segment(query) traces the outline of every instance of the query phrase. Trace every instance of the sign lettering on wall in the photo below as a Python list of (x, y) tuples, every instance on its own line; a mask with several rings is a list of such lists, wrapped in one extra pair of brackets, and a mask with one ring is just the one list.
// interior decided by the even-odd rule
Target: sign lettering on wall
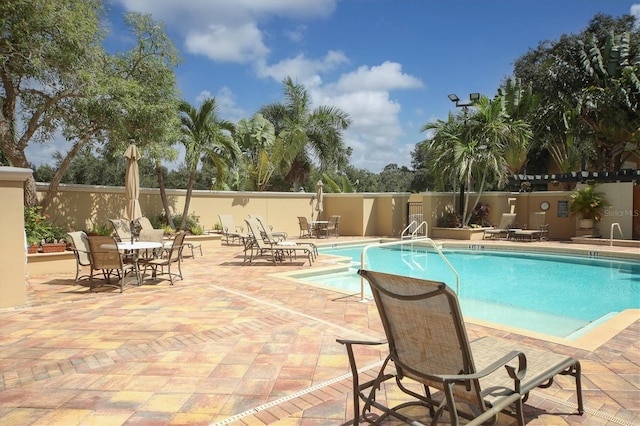
[(569, 217), (569, 210), (568, 203), (570, 202), (563, 200), (559, 201), (558, 202), (557, 218), (564, 218)]

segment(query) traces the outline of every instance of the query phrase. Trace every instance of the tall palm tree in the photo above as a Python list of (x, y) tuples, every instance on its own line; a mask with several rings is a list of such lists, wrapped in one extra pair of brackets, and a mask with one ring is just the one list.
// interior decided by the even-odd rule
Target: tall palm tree
[(470, 190), (475, 187), (478, 201), (483, 191), (486, 183), (489, 179), (500, 186), (505, 185), (508, 175), (508, 166), (505, 160), (505, 154), (512, 144), (528, 140), (532, 137), (529, 126), (521, 120), (512, 120), (504, 109), (504, 105), (499, 97), (493, 101), (483, 95), (474, 105), (472, 113), (468, 116), (466, 112), (456, 115), (450, 114), (447, 121), (438, 120), (426, 124), (420, 131), (432, 131), (432, 137), (426, 141), (426, 147), (433, 155), (432, 169), (451, 176), (465, 188), (465, 208), (461, 210), (462, 223), (467, 226), (471, 216), (469, 212), (469, 202)]
[(271, 104), (261, 108), (260, 113), (270, 122), (274, 125), (277, 137), (281, 139), (287, 153), (283, 158), (288, 168), (286, 180), (293, 185), (294, 190), (298, 190), (307, 177), (314, 159), (318, 162), (321, 170), (325, 170), (331, 167), (341, 167), (347, 164), (349, 150), (343, 145), (342, 132), (347, 129), (351, 122), (347, 113), (336, 107), (320, 106), (312, 109), (310, 97), (303, 84), (295, 84), (288, 76), (283, 82), (285, 99), (284, 103)]
[(182, 141), (186, 149), (185, 162), (188, 173), (187, 191), (182, 219), (179, 229), (184, 229), (186, 225), (193, 186), (199, 163), (205, 154), (216, 169), (218, 182), (224, 181), (228, 169), (236, 162), (240, 155), (240, 151), (233, 138), (234, 127), (233, 123), (222, 119), (218, 116), (215, 98), (209, 98), (203, 102), (198, 110), (187, 102), (181, 102), (180, 108), (183, 137)]

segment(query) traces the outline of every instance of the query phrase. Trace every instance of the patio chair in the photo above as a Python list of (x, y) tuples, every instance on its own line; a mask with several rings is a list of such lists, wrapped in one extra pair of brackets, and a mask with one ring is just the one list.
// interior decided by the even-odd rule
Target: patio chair
[(109, 219), (109, 221), (112, 225), (114, 229), (115, 234), (118, 241), (126, 242), (131, 241), (133, 236), (131, 228), (132, 228), (130, 220), (125, 219)]
[(250, 236), (248, 242), (245, 246), (245, 256), (244, 263), (251, 263), (256, 258), (260, 256), (268, 256), (274, 264), (283, 261), (287, 255), (291, 261), (293, 256), (302, 253), (308, 258), (310, 266), (315, 256), (315, 245), (311, 244), (299, 244), (295, 242), (277, 241), (270, 239), (268, 235), (262, 232), (259, 224), (256, 219), (249, 218), (245, 220)]
[(82, 231), (77, 231), (73, 232), (69, 232), (68, 234), (73, 245), (71, 248), (74, 254), (76, 261), (76, 271), (75, 282), (78, 283), (83, 278), (89, 278), (90, 274), (81, 275), (82, 267), (90, 266), (91, 265), (89, 244), (86, 233)]
[[(581, 368), (578, 360), (503, 339), (488, 337), (469, 342), (456, 294), (443, 283), (360, 269), (359, 274), (369, 282), (386, 335), (386, 341), (370, 342), (358, 340), (338, 339), (339, 343), (346, 345), (353, 382), (354, 424), (358, 424), (361, 415), (371, 421), (374, 407), (382, 412), (379, 421), (392, 416), (414, 425), (424, 424), (409, 415), (429, 414), (435, 424), (447, 410), (452, 425), (457, 425), (460, 416), (471, 420), (468, 424), (481, 424), (490, 420), (495, 421), (501, 412), (515, 405), (515, 416), (519, 425), (524, 425), (523, 405), (532, 389), (550, 387), (557, 374), (573, 376), (575, 380), (578, 412), (584, 412), (581, 388)], [(354, 352), (354, 345), (375, 345), (388, 343), (388, 354), (376, 378), (360, 384)], [(384, 397), (388, 380), (394, 380), (400, 391), (404, 392), (411, 400), (391, 407), (376, 399), (379, 391)], [(408, 381), (421, 385), (424, 395), (419, 394), (415, 386), (407, 387)], [(419, 410), (404, 410), (415, 405), (425, 407), (424, 413)], [(359, 405), (360, 398), (365, 402), (361, 412)], [(391, 362), (396, 369), (388, 367)]]
[(221, 224), (223, 236), (225, 238), (225, 242), (229, 245), (231, 240), (232, 244), (236, 240), (243, 244), (248, 235), (242, 232), (245, 230), (242, 226), (236, 226), (233, 219), (232, 215), (227, 215), (219, 214), (218, 216)]
[(146, 217), (141, 217), (136, 220), (138, 226), (137, 227), (141, 230), (150, 229), (154, 229), (154, 228), (150, 220)]
[[(139, 271), (135, 262), (135, 258), (134, 254), (128, 253), (122, 253), (118, 250), (117, 241), (114, 237), (108, 236), (87, 236), (89, 242), (91, 267), (89, 277), (91, 290), (97, 287), (104, 286), (114, 286), (122, 292), (126, 283), (126, 278), (132, 274), (136, 276), (136, 282), (140, 283)], [(101, 271), (106, 282), (98, 284), (94, 286), (94, 271)], [(115, 284), (110, 281), (113, 275), (117, 276), (119, 282)]]
[[(142, 258), (138, 260), (138, 266), (144, 266), (142, 273), (142, 279), (146, 274), (147, 268), (152, 268), (152, 278), (155, 278), (159, 275), (169, 275), (170, 285), (174, 285), (174, 277), (178, 277), (182, 280), (184, 280), (181, 269), (182, 253), (184, 246), (183, 244), (186, 233), (183, 231), (177, 233), (172, 241), (171, 248), (167, 250), (165, 255), (159, 258), (149, 259)], [(175, 264), (178, 269), (177, 273), (172, 271), (172, 268)]]
[(306, 217), (298, 217), (299, 226), (300, 230), (300, 234), (299, 237), (302, 238), (307, 238), (311, 237), (311, 228)]
[(324, 230), (326, 233), (327, 237), (332, 234), (336, 237), (340, 236), (339, 235), (339, 228), (340, 220), (341, 216), (337, 215), (332, 215), (329, 219), (328, 223), (325, 229)]
[(507, 237), (509, 234), (509, 230), (515, 226), (516, 222), (517, 214), (513, 213), (503, 213), (500, 220), (499, 224), (495, 228), (489, 229), (484, 230), (483, 239), (494, 239), (502, 237)]
[(170, 249), (172, 242), (168, 241), (164, 241), (164, 230), (160, 229), (152, 229), (141, 228), (139, 235), (139, 241), (158, 242), (163, 246), (157, 249), (153, 249), (145, 250), (142, 255), (139, 259), (155, 259), (163, 257), (164, 251)]
[(266, 222), (260, 215), (250, 214), (249, 217), (256, 219), (261, 228), (263, 232), (268, 234), (270, 238), (279, 241), (283, 241), (287, 239), (288, 233), (283, 231), (279, 231), (273, 232), (273, 226), (266, 223)]
[(513, 238), (518, 241), (532, 241), (536, 240), (541, 241), (548, 239), (548, 224), (545, 224), (545, 216), (546, 212), (532, 212), (530, 218), (530, 222), (527, 229), (519, 229), (513, 232)]

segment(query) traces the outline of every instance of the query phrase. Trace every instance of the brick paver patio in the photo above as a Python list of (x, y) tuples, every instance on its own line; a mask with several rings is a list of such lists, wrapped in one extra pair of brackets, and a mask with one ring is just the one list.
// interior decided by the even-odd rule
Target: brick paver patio
[[(311, 268), (304, 259), (275, 266), (264, 260), (242, 267), (242, 247), (203, 243), (203, 256), (183, 260), (184, 280), (170, 287), (168, 280), (127, 288), (122, 294), (112, 289), (90, 293), (86, 287), (74, 285), (72, 271), (65, 275), (28, 277), (28, 306), (0, 311), (0, 425), (348, 425), (352, 417), (350, 379), (345, 349), (335, 341), (337, 337), (381, 338), (383, 334), (374, 303), (360, 303), (357, 298), (276, 277), (274, 273), (327, 266), (330, 258), (322, 254)], [(525, 405), (528, 425), (640, 425), (640, 318), (593, 351), (568, 346), (468, 323), (470, 339), (486, 335), (501, 336), (574, 356), (582, 361), (586, 414), (577, 416), (572, 380), (562, 377), (550, 388), (533, 391)], [(372, 375), (384, 353), (371, 348), (358, 352), (364, 375)]]

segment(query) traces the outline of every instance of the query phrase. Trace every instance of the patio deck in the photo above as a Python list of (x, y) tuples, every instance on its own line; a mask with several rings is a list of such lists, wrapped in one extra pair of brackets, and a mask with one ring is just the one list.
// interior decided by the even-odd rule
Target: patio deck
[[(275, 266), (266, 261), (242, 267), (242, 247), (203, 243), (203, 255), (183, 262), (184, 280), (170, 287), (168, 279), (138, 287), (127, 287), (122, 294), (111, 289), (88, 294), (86, 287), (73, 285), (74, 274), (28, 277), (28, 306), (0, 311), (0, 425), (334, 425), (349, 424), (352, 417), (350, 379), (345, 349), (334, 341), (337, 337), (380, 338), (383, 334), (374, 303), (360, 303), (357, 298), (275, 277), (274, 273), (310, 268), (304, 259)], [(640, 425), (640, 318), (593, 351), (586, 350), (474, 324), (467, 324), (470, 340), (485, 335), (500, 336), (577, 357), (582, 362), (586, 414), (577, 416), (572, 381), (561, 376), (551, 388), (533, 391), (524, 407), (528, 425)], [(378, 349), (368, 348), (358, 353), (366, 374), (373, 372), (382, 355)], [(311, 268), (326, 267), (330, 259), (322, 254)], [(638, 249), (600, 247), (596, 249), (634, 252)], [(508, 417), (500, 419), (501, 424), (511, 424)], [(484, 240), (483, 245), (504, 243)], [(532, 243), (548, 246), (560, 243)]]

